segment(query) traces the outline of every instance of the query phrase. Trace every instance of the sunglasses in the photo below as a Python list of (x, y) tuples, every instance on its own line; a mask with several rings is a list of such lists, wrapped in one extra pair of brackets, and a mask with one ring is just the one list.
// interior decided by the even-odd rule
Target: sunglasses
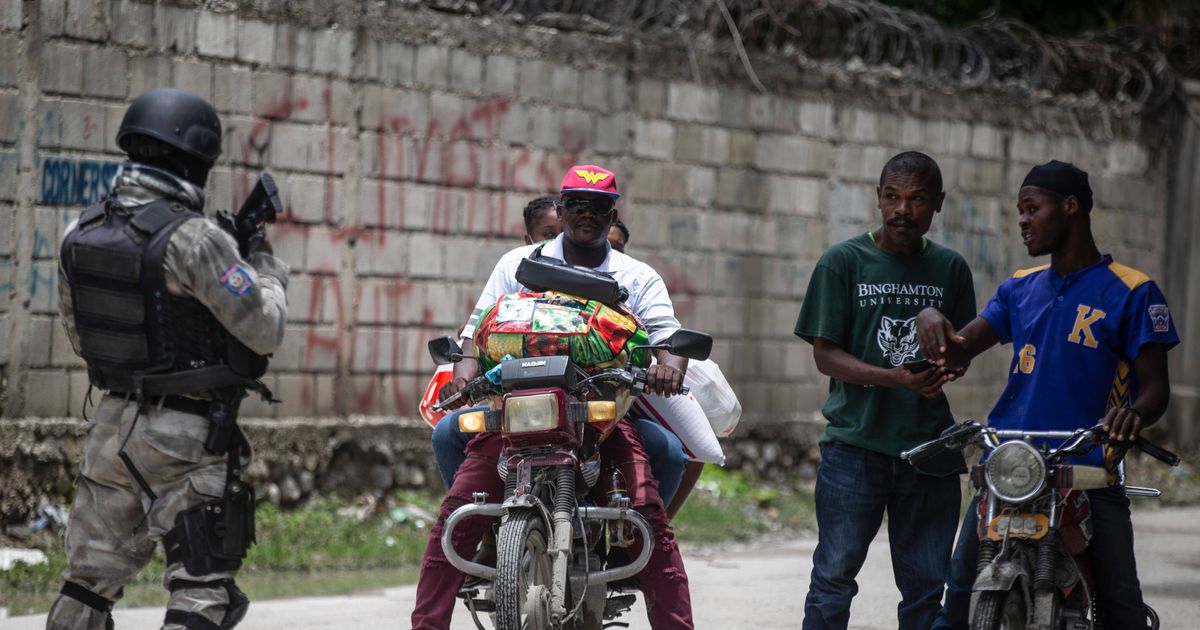
[(586, 212), (598, 217), (604, 218), (610, 216), (614, 209), (614, 202), (610, 199), (569, 198), (563, 201), (563, 207), (565, 211), (574, 216), (580, 215)]

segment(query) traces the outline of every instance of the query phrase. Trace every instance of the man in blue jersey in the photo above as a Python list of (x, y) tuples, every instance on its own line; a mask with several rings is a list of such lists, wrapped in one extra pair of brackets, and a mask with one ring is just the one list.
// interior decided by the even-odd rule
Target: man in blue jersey
[[(925, 357), (942, 366), (961, 365), (997, 343), (1012, 343), (1014, 350), (1007, 386), (989, 416), (988, 425), (1000, 429), (1073, 430), (1101, 423), (1115, 440), (1128, 441), (1161, 417), (1170, 399), (1166, 352), (1179, 341), (1162, 292), (1148, 276), (1099, 253), (1091, 231), (1092, 192), (1085, 172), (1070, 164), (1053, 161), (1033, 168), (1023, 181), (1018, 200), (1019, 224), (1024, 244), (1031, 256), (1051, 255), (1050, 264), (1019, 271), (1002, 284), (979, 316), (958, 332), (940, 312), (927, 308), (917, 318), (918, 339)], [(1097, 603), (1105, 628), (1145, 629), (1147, 614), (1137, 578), (1129, 503), (1121, 487), (1086, 492), (1091, 505), (1094, 534), (1088, 550), (1096, 571)], [(967, 511), (954, 555), (944, 608), (933, 628), (966, 628), (978, 544), (976, 504)], [(1087, 463), (1099, 466), (1103, 454), (1095, 452)]]

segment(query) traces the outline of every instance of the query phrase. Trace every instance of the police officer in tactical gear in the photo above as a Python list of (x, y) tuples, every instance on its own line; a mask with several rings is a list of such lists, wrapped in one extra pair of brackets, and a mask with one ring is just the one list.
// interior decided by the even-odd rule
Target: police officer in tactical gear
[(270, 397), (258, 380), (266, 368), (266, 356), (279, 346), (285, 329), (287, 268), (259, 233), (244, 258), (234, 237), (202, 214), (206, 176), (220, 152), (221, 128), (217, 114), (205, 99), (184, 90), (157, 87), (137, 97), (124, 116), (116, 141), (129, 158), (118, 170), (110, 197), (85, 211), (64, 236), (60, 258), (60, 310), (75, 352), (86, 360), (91, 385), (106, 392), (89, 422), (77, 490), (66, 535), (69, 563), (63, 587), (48, 616), (48, 629), (112, 629), (111, 607), (127, 582), (151, 560), (156, 540), (163, 540), (167, 561), (164, 583), (170, 594), (163, 629), (230, 629), (244, 617), (249, 602), (232, 580), (253, 538), (253, 490), (241, 477), (251, 451), (236, 423), (238, 404), (250, 389)]

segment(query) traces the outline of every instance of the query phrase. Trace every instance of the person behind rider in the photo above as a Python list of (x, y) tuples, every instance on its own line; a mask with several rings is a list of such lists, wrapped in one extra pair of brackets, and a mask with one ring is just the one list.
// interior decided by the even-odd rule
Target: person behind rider
[[(651, 343), (662, 342), (679, 328), (664, 281), (650, 266), (612, 250), (606, 238), (617, 213), (615, 202), (619, 199), (615, 173), (597, 166), (582, 165), (569, 168), (561, 186), (563, 233), (545, 245), (521, 247), (508, 253), (498, 262), (464, 331), (464, 356), (473, 356), (471, 339), (480, 314), (501, 296), (522, 290), (514, 275), (519, 263), (540, 247), (542, 256), (559, 258), (571, 264), (608, 272), (629, 292), (628, 307), (647, 328)], [(629, 422), (620, 421), (600, 449), (605, 468), (600, 477), (602, 486), (611, 483), (612, 471), (621, 471), (632, 506), (647, 518), (654, 532), (652, 541), (637, 540), (629, 552), (632, 556), (640, 553), (640, 544), (653, 544), (649, 562), (638, 577), (652, 628), (693, 628), (688, 580), (680, 553), (638, 432)], [(472, 493), (483, 491), (494, 501), (503, 496), (503, 487), (495, 468), (503, 443), (498, 433), (482, 433), (467, 446), (467, 456), (443, 502), (425, 552), (412, 617), (413, 629), (448, 629), (457, 592), (465, 577), (449, 564), (439, 543), (446, 518), (458, 507), (472, 500)], [(687, 359), (656, 350), (657, 363), (649, 368), (646, 390), (670, 397), (682, 386)], [(468, 556), (491, 523), (486, 519), (466, 519), (456, 528), (453, 543), (458, 554)], [(442, 389), (443, 400), (461, 389), (479, 372), (475, 361), (467, 359), (455, 365), (455, 379)]]
[[(650, 459), (653, 474), (659, 485), (659, 492), (672, 517), (683, 502), (673, 500), (685, 474), (685, 465), (690, 480), (681, 498), (686, 498), (699, 475), (699, 466), (690, 462), (679, 438), (660, 424), (650, 420), (634, 418), (634, 423), (642, 437), (644, 447)], [(451, 487), (456, 473), (466, 457), (465, 449), (473, 434), (464, 434), (458, 428), (458, 417), (464, 413), (486, 409), (486, 405), (459, 410), (446, 415), (435, 427), (431, 438), (435, 462), (447, 488)], [(543, 196), (531, 200), (524, 209), (523, 216), (526, 232), (524, 237), (526, 245), (552, 240), (562, 232), (562, 223), (558, 216), (559, 197), (555, 196)], [(617, 252), (624, 253), (624, 244), (629, 238), (628, 230), (619, 219), (615, 219), (609, 234), (609, 242)], [(487, 551), (495, 551), (489, 540), (488, 547), (476, 560), (482, 562), (490, 560)], [(613, 241), (613, 234), (624, 234), (619, 245)]]
[[(925, 356), (940, 366), (962, 365), (997, 343), (1012, 343), (1014, 350), (1007, 385), (988, 417), (989, 427), (1011, 430), (1075, 430), (1101, 423), (1114, 441), (1134, 440), (1143, 428), (1156, 422), (1166, 410), (1170, 395), (1166, 354), (1179, 341), (1161, 289), (1147, 276), (1100, 253), (1091, 230), (1092, 193), (1087, 173), (1071, 164), (1053, 160), (1030, 170), (1019, 191), (1017, 206), (1022, 240), (1030, 256), (1050, 255), (1050, 264), (1018, 271), (1000, 286), (981, 314), (959, 331), (939, 313), (927, 308), (917, 316), (918, 339)], [(1087, 550), (1095, 570), (1096, 598), (1103, 627), (1130, 630), (1146, 627), (1147, 616), (1137, 576), (1129, 502), (1122, 487), (1087, 491), (1094, 533)], [(975, 575), (978, 540), (978, 497), (969, 506), (952, 559), (945, 604), (933, 628), (967, 628), (969, 602)], [(1084, 464), (1101, 465), (1103, 454), (1096, 449)]]
[(625, 253), (625, 248), (630, 238), (630, 232), (626, 224), (619, 219), (614, 219), (607, 238), (611, 247), (615, 250), (621, 253)]

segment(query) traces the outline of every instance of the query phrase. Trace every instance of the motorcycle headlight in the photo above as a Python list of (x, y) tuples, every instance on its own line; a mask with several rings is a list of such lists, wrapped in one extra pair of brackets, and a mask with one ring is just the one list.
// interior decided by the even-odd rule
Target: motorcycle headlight
[(1037, 495), (1043, 488), (1046, 478), (1046, 463), (1036, 448), (1027, 443), (1019, 441), (1012, 441), (1001, 445), (989, 456), (985, 468), (986, 485), (997, 498), (1012, 503), (1021, 503)]
[(552, 393), (525, 396), (511, 397), (505, 401), (504, 416), (504, 431), (514, 433), (538, 431), (552, 429), (558, 426), (559, 403), (556, 396)]

